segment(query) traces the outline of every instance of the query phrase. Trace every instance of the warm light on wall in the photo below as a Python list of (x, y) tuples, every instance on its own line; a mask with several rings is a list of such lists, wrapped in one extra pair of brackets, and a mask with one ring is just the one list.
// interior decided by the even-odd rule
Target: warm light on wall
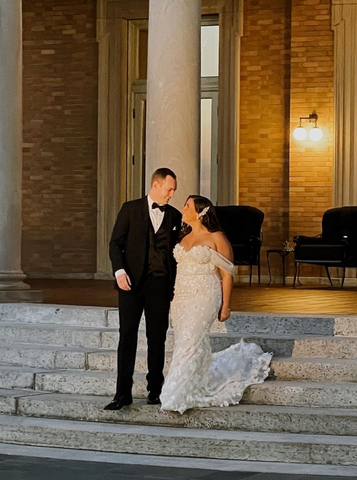
[(315, 125), (309, 132), (309, 137), (311, 140), (316, 142), (317, 141), (321, 140), (323, 134), (322, 130)]
[[(313, 113), (306, 117), (299, 117), (299, 123), (298, 127), (294, 129), (293, 135), (296, 140), (300, 141), (305, 140), (308, 134), (310, 140), (315, 142), (319, 141), (323, 137), (323, 133), (321, 129), (317, 127), (317, 123), (318, 117), (317, 113)], [(308, 132), (302, 125), (302, 120), (307, 120), (310, 122), (315, 122), (314, 127)]]
[(305, 140), (307, 136), (307, 132), (305, 128), (304, 128), (300, 125), (294, 130), (293, 134), (295, 139), (300, 141)]

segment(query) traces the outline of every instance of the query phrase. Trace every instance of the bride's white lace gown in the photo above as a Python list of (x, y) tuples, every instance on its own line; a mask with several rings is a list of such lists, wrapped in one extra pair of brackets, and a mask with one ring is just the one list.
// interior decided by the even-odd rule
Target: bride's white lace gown
[(242, 341), (222, 351), (212, 354), (209, 337), (211, 326), (217, 318), (221, 306), (222, 296), (221, 282), (218, 267), (232, 272), (234, 266), (231, 262), (208, 246), (198, 245), (187, 251), (180, 245), (175, 246), (174, 255), (178, 264), (174, 299), (171, 305), (171, 318), (175, 340), (172, 362), (161, 393), (162, 410), (172, 410), (182, 413), (191, 408), (211, 406), (226, 406), (239, 403), (246, 388), (250, 385), (263, 382), (269, 372), (269, 365), (272, 355), (268, 353), (264, 353), (258, 345)]

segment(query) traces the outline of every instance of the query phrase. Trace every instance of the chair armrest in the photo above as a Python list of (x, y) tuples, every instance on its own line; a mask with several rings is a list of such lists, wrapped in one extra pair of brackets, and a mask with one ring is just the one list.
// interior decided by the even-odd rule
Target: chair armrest
[(308, 244), (310, 245), (315, 244), (317, 245), (322, 243), (322, 236), (321, 234), (315, 237), (303, 236), (304, 235), (294, 236), (292, 241), (298, 245), (304, 244)]
[(293, 241), (298, 245), (319, 245), (323, 244), (332, 245), (341, 245), (348, 246), (350, 242), (349, 243), (349, 238), (346, 234), (342, 238), (330, 239), (329, 240), (325, 238), (321, 235), (319, 235), (315, 237), (301, 236), (294, 236)]

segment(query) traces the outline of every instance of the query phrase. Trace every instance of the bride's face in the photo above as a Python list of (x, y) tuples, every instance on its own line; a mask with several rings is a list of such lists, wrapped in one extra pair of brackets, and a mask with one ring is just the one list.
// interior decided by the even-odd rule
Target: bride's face
[(197, 220), (197, 212), (195, 208), (194, 200), (191, 198), (189, 198), (181, 211), (183, 215), (182, 218), (183, 222), (190, 224), (196, 220)]

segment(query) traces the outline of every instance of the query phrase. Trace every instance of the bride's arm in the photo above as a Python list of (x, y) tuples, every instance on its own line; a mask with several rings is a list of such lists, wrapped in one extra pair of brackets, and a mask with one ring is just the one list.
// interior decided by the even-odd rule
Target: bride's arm
[[(219, 313), (219, 321), (223, 322), (229, 318), (230, 314), (230, 302), (233, 284), (233, 275), (225, 270), (221, 269), (220, 270), (222, 277), (222, 305), (221, 309)], [(231, 261), (233, 260), (233, 255), (232, 248), (230, 243), (222, 232), (214, 233), (217, 252), (219, 253)]]

